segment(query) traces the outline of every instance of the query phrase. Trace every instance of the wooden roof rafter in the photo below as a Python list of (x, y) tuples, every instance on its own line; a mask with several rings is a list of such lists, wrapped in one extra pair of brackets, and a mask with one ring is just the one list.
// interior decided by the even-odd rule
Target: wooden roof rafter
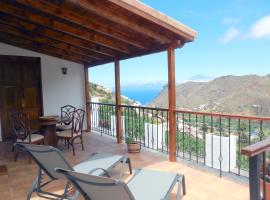
[(45, 45), (43, 45), (39, 43), (33, 43), (32, 41), (24, 39), (18, 39), (14, 40), (14, 37), (10, 34), (0, 33), (0, 41), (8, 44), (16, 46), (22, 48), (24, 48), (41, 53), (56, 57), (57, 57), (75, 62), (82, 64), (89, 64), (91, 63), (87, 60), (84, 60), (83, 58), (76, 56), (67, 51), (63, 50), (58, 50), (55, 48)]
[(33, 9), (39, 10), (39, 11), (56, 18), (58, 18), (65, 21), (69, 21), (77, 25), (88, 29), (94, 31), (98, 31), (100, 34), (108, 36), (112, 38), (130, 45), (143, 49), (148, 48), (148, 44), (146, 42), (139, 39), (130, 35), (119, 31), (110, 27), (106, 27), (103, 23), (98, 23), (90, 18), (86, 15), (80, 15), (82, 16), (75, 15), (72, 11), (65, 9), (63, 9), (63, 5), (58, 6), (50, 3), (39, 0), (34, 1), (24, 0), (16, 0), (16, 2), (22, 5), (27, 6)]
[(72, 26), (66, 23), (61, 22), (63, 21), (56, 20), (56, 18), (52, 16), (47, 16), (47, 17), (41, 14), (40, 13), (39, 15), (37, 10), (33, 11), (24, 6), (20, 7), (17, 7), (18, 3), (12, 3), (16, 5), (15, 6), (8, 3), (3, 2), (0, 6), (1, 13), (2, 12), (15, 16), (20, 17), (25, 20), (32, 22), (40, 26), (52, 29), (63, 33), (66, 34), (72, 35), (85, 40), (96, 44), (105, 47), (110, 48), (114, 50), (120, 52), (118, 53), (128, 54), (130, 50), (129, 50), (128, 46), (123, 45), (118, 43), (119, 42), (114, 41), (107, 37), (104, 37), (94, 33), (94, 32), (87, 30), (78, 26), (72, 25)]
[(28, 21), (24, 20), (19, 17), (7, 14), (3, 14), (0, 10), (0, 21), (7, 24), (11, 26), (13, 25), (19, 28), (24, 29), (28, 31), (34, 32), (43, 36), (46, 37), (54, 39), (60, 42), (76, 46), (77, 47), (88, 50), (90, 54), (94, 54), (95, 56), (100, 57), (100, 56), (104, 59), (108, 58), (109, 57), (114, 58), (117, 54), (112, 50), (105, 47), (101, 47), (95, 44), (89, 43), (89, 42), (76, 37), (75, 36), (66, 34), (49, 29), (45, 27), (39, 26)]
[[(177, 43), (176, 48), (182, 47), (187, 42), (193, 41), (196, 35), (196, 32), (182, 24), (160, 13), (136, 0), (52, 0), (48, 1), (42, 0), (2, 0), (0, 3), (0, 26), (1, 42), (40, 52), (73, 61), (86, 64), (90, 66), (94, 66), (114, 61), (116, 58), (120, 60), (136, 57), (166, 50), (173, 43)], [(5, 36), (7, 38), (5, 43)]]
[(57, 49), (61, 49), (69, 52), (75, 55), (81, 56), (93, 61), (96, 60), (100, 60), (103, 58), (100, 58), (93, 56), (87, 52), (85, 52), (82, 50), (67, 44), (63, 43), (59, 43), (58, 41), (44, 37), (38, 36), (40, 35), (33, 33), (35, 32), (30, 32), (26, 30), (20, 29), (16, 27), (13, 27), (9, 25), (3, 23), (2, 24), (0, 19), (0, 21), (0, 29), (2, 29), (2, 33), (4, 33), (9, 34), (22, 39), (31, 40), (34, 44), (35, 42), (37, 43), (51, 46)]

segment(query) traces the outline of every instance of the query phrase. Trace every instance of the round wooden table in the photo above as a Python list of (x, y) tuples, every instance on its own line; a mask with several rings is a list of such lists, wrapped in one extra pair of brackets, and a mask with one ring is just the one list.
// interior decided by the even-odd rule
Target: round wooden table
[(45, 145), (54, 146), (52, 147), (57, 147), (57, 138), (56, 129), (56, 125), (62, 122), (64, 122), (68, 120), (69, 119), (58, 117), (60, 116), (43, 116), (39, 118), (40, 122), (40, 131), (44, 136), (44, 141)]

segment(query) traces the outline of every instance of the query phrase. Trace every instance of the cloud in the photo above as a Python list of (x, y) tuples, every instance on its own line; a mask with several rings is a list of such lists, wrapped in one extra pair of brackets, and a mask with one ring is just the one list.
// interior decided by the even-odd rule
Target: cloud
[(270, 15), (268, 15), (261, 18), (252, 26), (248, 35), (250, 38), (257, 39), (270, 38)]
[(236, 28), (236, 25), (242, 21), (238, 18), (233, 18), (227, 17), (223, 19), (222, 24), (227, 25), (231, 26), (219, 40), (220, 44), (227, 44), (234, 40), (239, 39), (243, 39), (241, 40), (248, 39), (254, 39), (252, 40), (259, 39), (270, 39), (270, 15), (267, 15), (257, 20), (246, 32), (242, 31), (238, 28)]
[(240, 23), (241, 21), (241, 19), (240, 18), (226, 17), (225, 17), (222, 22), (223, 25), (235, 25)]
[(234, 40), (240, 36), (241, 34), (240, 30), (234, 27), (232, 27), (228, 29), (225, 33), (219, 40), (220, 43), (222, 44), (226, 44)]

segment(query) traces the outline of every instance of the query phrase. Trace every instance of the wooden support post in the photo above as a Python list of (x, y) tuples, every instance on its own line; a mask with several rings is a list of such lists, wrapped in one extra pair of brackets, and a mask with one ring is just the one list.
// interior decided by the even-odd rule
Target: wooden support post
[(90, 93), (89, 84), (88, 67), (86, 66), (84, 67), (85, 81), (85, 89), (86, 105), (86, 118), (87, 128), (87, 132), (90, 132), (91, 130), (91, 119), (90, 102)]
[(120, 83), (120, 64), (118, 59), (116, 59), (115, 62), (115, 92), (116, 110), (116, 123), (117, 139), (117, 143), (122, 143), (122, 125), (121, 108), (121, 100)]
[(259, 200), (263, 198), (261, 198), (260, 185), (260, 155), (255, 155), (257, 156), (251, 157), (249, 159), (249, 184), (250, 196), (250, 200)]
[(173, 45), (168, 48), (168, 92), (169, 112), (169, 160), (173, 162), (177, 161), (176, 160), (176, 120), (175, 115), (176, 101), (175, 82), (175, 53)]

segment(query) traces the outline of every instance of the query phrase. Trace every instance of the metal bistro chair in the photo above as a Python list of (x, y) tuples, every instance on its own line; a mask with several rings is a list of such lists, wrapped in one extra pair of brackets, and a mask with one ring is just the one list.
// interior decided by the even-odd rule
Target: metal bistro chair
[[(11, 113), (10, 118), (11, 125), (13, 134), (15, 139), (14, 138), (14, 143), (34, 144), (44, 144), (44, 136), (40, 134), (37, 134), (37, 131), (34, 131), (30, 129), (29, 121), (26, 113), (20, 112), (13, 112), (15, 113)], [(14, 156), (14, 160), (17, 161), (18, 154), (20, 151), (13, 145)]]
[(75, 155), (74, 141), (79, 138), (80, 139), (80, 143), (82, 147), (82, 150), (84, 150), (83, 141), (83, 126), (85, 111), (81, 109), (78, 109), (74, 111), (72, 115), (71, 129), (69, 130), (62, 131), (57, 133), (58, 140), (63, 140), (67, 141), (68, 145), (68, 150), (70, 145), (71, 145), (73, 151), (73, 155)]
[(71, 129), (72, 117), (73, 112), (77, 109), (73, 106), (69, 105), (66, 105), (61, 107), (61, 121), (60, 125), (57, 125), (57, 131), (62, 131)]

